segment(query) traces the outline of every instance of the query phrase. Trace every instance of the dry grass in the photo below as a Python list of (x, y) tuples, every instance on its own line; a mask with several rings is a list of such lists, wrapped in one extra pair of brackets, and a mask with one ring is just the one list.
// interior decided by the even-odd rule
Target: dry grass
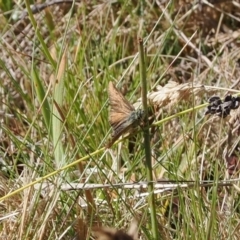
[[(1, 101), (0, 108), (1, 125), (0, 146), (1, 167), (0, 172), (0, 198), (6, 197), (0, 202), (0, 239), (83, 239), (137, 239), (152, 239), (148, 194), (145, 187), (125, 188), (117, 183), (132, 183), (146, 180), (145, 158), (141, 132), (117, 143), (110, 149), (102, 148), (109, 137), (110, 126), (108, 122), (107, 87), (110, 81), (119, 83), (118, 87), (130, 102), (136, 102), (137, 107), (141, 105), (137, 100), (140, 95), (137, 38), (143, 36), (145, 41), (149, 105), (153, 122), (151, 126), (151, 145), (154, 180), (173, 181), (177, 183), (192, 181), (187, 188), (182, 186), (156, 191), (156, 207), (159, 233), (163, 239), (238, 239), (240, 234), (239, 221), (239, 108), (231, 111), (230, 115), (224, 119), (218, 116), (204, 116), (209, 96), (217, 95), (223, 98), (228, 94), (237, 94), (239, 90), (239, 51), (240, 1), (183, 1), (77, 1), (73, 7), (70, 3), (58, 3), (34, 15), (36, 27), (33, 19), (14, 22), (17, 11), (12, 9), (0, 19), (8, 26), (1, 29), (0, 92)], [(39, 183), (20, 191), (8, 198), (8, 194), (31, 183), (37, 179)], [(27, 7), (22, 3), (17, 8), (22, 11)], [(78, 160), (72, 167), (61, 168)], [(137, 219), (133, 231), (131, 221)], [(99, 188), (93, 184), (110, 185)], [(205, 181), (210, 185), (201, 185)]]

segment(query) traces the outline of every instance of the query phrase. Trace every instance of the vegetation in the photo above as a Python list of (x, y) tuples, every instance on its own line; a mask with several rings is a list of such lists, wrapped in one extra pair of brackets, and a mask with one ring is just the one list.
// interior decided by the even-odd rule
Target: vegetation
[[(47, 1), (43, 3), (25, 0), (16, 4), (12, 1), (0, 1), (1, 15), (0, 106), (1, 127), (0, 144), (0, 239), (97, 239), (129, 238), (136, 239), (239, 239), (240, 234), (239, 221), (240, 216), (239, 181), (239, 127), (240, 111), (237, 100), (226, 101), (226, 96), (238, 94), (240, 73), (239, 58), (239, 25), (239, 0), (231, 1), (170, 1)], [(141, 108), (141, 80), (145, 74), (142, 69), (146, 68), (149, 113), (151, 164), (146, 164), (145, 143), (143, 139), (144, 126), (140, 126), (132, 133), (115, 142), (111, 148), (104, 148), (111, 137), (111, 128), (109, 122), (108, 84), (111, 80), (136, 109)], [(212, 111), (205, 116), (209, 97), (218, 96), (224, 101), (216, 107), (223, 107), (232, 103), (230, 113), (223, 116)], [(139, 69), (139, 39), (143, 39), (145, 60)], [(154, 199), (148, 185), (152, 174), (153, 179)], [(156, 219), (157, 229), (153, 227)]]

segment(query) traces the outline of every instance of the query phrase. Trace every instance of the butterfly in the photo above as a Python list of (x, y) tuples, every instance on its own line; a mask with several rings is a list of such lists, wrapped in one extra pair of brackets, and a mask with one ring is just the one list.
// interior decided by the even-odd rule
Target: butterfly
[(140, 109), (139, 110), (135, 110), (135, 109), (122, 94), (114, 85), (112, 82), (109, 82), (108, 90), (110, 106), (110, 110), (109, 121), (111, 126), (113, 130), (112, 138), (111, 140), (107, 145), (108, 148), (112, 146), (112, 145), (119, 137), (125, 133), (130, 132), (139, 125), (139, 123), (143, 120), (144, 116), (144, 111)]

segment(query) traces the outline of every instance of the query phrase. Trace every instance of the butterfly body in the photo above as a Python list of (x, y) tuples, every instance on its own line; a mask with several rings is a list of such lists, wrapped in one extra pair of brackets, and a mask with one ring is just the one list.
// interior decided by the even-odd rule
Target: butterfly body
[(143, 119), (144, 115), (144, 111), (142, 110), (135, 110), (135, 109), (127, 100), (121, 93), (113, 84), (114, 83), (110, 82), (108, 90), (110, 103), (110, 114), (109, 121), (113, 129), (112, 139), (108, 146), (109, 147), (122, 135), (125, 133), (130, 132), (139, 125), (140, 121)]

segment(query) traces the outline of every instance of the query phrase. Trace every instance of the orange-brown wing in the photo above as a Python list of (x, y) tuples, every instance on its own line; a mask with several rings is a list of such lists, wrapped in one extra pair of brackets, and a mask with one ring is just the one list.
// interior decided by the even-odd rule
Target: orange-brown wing
[(114, 128), (116, 126), (125, 119), (134, 111), (136, 110), (134, 108), (121, 93), (114, 85), (112, 82), (109, 82), (108, 90), (110, 105), (110, 112), (109, 121), (111, 125)]

